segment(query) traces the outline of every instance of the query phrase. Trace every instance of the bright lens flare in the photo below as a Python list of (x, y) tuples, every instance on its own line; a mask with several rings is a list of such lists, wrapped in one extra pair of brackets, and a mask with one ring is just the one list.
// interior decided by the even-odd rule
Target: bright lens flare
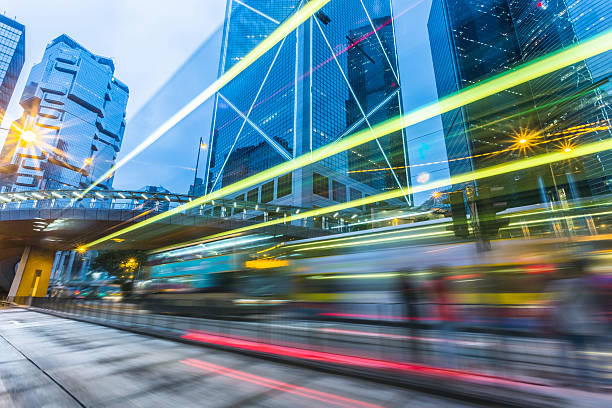
[(527, 129), (520, 129), (520, 131), (516, 132), (512, 138), (511, 143), (511, 151), (518, 151), (522, 155), (532, 150), (535, 145), (539, 144), (540, 140), (540, 136), (539, 132), (534, 131)]
[(568, 140), (569, 141), (565, 141), (557, 146), (559, 149), (566, 153), (571, 153), (576, 147), (576, 145), (570, 141)]
[(26, 131), (24, 131), (21, 135), (21, 139), (28, 143), (33, 143), (37, 138), (37, 134), (34, 132), (30, 130)]
[[(584, 41), (568, 47), (535, 60), (466, 88), (452, 95), (415, 109), (407, 114), (398, 116), (374, 126), (370, 129), (357, 132), (337, 142), (330, 144), (227, 186), (187, 203), (91, 242), (85, 246), (90, 247), (195, 207), (269, 180), (305, 166), (405, 128), (482, 99), (588, 58), (612, 50), (612, 29)], [(181, 116), (176, 122), (163, 125), (170, 127), (159, 134), (152, 135), (108, 172), (114, 171), (157, 139), (201, 104), (201, 102)], [(312, 1), (306, 4), (312, 6), (309, 12), (315, 12), (326, 3)], [(83, 194), (92, 189), (97, 182), (88, 187)], [(443, 184), (422, 191), (447, 186)], [(149, 141), (153, 136), (154, 140)]]

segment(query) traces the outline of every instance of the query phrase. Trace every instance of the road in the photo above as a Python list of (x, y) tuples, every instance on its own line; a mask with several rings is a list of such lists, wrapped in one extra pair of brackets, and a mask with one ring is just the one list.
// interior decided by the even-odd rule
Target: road
[(20, 309), (0, 310), (0, 406), (9, 408), (76, 407), (292, 407), (473, 407), (478, 405), (382, 384), (330, 374), (223, 351), (144, 336), (109, 328)]

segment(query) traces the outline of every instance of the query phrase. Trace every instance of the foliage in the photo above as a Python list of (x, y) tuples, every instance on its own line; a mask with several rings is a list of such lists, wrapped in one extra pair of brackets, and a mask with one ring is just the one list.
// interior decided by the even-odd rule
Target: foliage
[(91, 264), (91, 271), (104, 271), (115, 278), (121, 283), (133, 280), (137, 272), (146, 259), (146, 252), (133, 250), (131, 251), (99, 251), (96, 257)]

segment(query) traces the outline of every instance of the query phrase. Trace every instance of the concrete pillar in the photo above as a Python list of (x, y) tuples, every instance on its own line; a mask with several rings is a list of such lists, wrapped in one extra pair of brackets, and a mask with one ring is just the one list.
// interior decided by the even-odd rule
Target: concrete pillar
[(48, 287), (54, 262), (54, 251), (47, 250), (29, 246), (25, 247), (17, 270), (8, 294), (8, 300), (23, 304), (33, 297), (45, 297), (47, 294)]

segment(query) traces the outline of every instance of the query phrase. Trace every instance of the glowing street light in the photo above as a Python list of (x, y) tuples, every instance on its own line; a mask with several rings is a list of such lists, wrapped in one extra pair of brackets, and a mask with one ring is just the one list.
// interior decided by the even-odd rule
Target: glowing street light
[(30, 130), (29, 130), (21, 133), (21, 139), (25, 141), (27, 143), (33, 143), (37, 138), (37, 134), (34, 132)]
[(92, 164), (93, 160), (94, 159), (90, 157), (85, 159), (84, 158), (84, 163), (85, 165), (89, 165)]
[(203, 150), (207, 148), (207, 145), (205, 143), (201, 143), (200, 145), (200, 149), (201, 149)]

